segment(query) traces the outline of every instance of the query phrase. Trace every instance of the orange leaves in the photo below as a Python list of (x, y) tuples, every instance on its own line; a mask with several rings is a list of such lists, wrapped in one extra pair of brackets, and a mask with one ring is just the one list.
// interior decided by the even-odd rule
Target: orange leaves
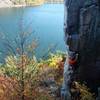
[(12, 100), (13, 97), (13, 99), (16, 100), (18, 99), (15, 98), (15, 99), (14, 98), (15, 96), (16, 97), (17, 94), (18, 89), (17, 91), (18, 87), (17, 82), (14, 80), (10, 78), (2, 76), (0, 76), (0, 100)]
[[(43, 93), (41, 92), (42, 90), (41, 88), (39, 89), (41, 81), (51, 79), (49, 80), (54, 80), (54, 79), (56, 75), (58, 79), (60, 77), (56, 74), (60, 72), (62, 67), (63, 67), (62, 56), (60, 55), (53, 55), (49, 58), (46, 60), (41, 60), (39, 63), (35, 57), (29, 58), (27, 55), (23, 54), (24, 55), (16, 56), (8, 56), (6, 59), (6, 63), (2, 66), (4, 67), (0, 67), (0, 75), (3, 75), (1, 76), (0, 77), (0, 100), (20, 100), (21, 96), (24, 95), (25, 99), (23, 100), (34, 100), (35, 97), (35, 100), (53, 100), (50, 96), (46, 91), (44, 88)], [(50, 64), (52, 65), (54, 66), (50, 66)], [(58, 69), (60, 70), (57, 70)], [(60, 75), (61, 77), (61, 74)]]

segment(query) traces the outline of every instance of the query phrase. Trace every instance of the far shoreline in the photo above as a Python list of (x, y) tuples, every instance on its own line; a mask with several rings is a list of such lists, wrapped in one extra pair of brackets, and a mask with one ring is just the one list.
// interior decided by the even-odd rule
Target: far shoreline
[(9, 6), (5, 5), (7, 6), (0, 6), (0, 8), (16, 8), (19, 7), (17, 8), (22, 7), (26, 7), (28, 5), (7, 5)]
[(38, 4), (34, 3), (36, 4), (30, 4), (18, 5), (8, 5), (0, 6), (0, 10), (2, 8), (14, 8), (27, 7), (31, 7), (40, 6), (44, 4), (45, 3)]

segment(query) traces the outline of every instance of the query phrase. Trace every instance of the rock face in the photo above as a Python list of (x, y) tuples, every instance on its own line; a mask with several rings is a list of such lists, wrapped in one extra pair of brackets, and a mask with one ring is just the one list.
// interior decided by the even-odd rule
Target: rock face
[[(65, 0), (65, 21), (64, 25), (65, 31), (66, 43), (69, 47), (69, 50), (75, 52), (77, 52), (79, 55), (79, 76), (81, 80), (86, 81), (89, 85), (89, 86), (94, 88), (98, 86), (100, 86), (100, 0)], [(75, 38), (76, 35), (79, 38)], [(78, 43), (78, 47), (77, 45)]]
[(80, 43), (80, 49), (79, 47), (80, 51), (79, 49), (80, 54), (81, 58), (80, 56), (80, 61), (81, 65), (80, 66), (82, 76), (86, 79), (95, 80), (100, 80), (100, 51), (99, 53), (100, 49), (100, 14), (99, 7), (95, 5), (90, 5), (92, 6), (85, 7), (80, 10), (80, 23), (79, 27), (80, 26), (79, 30), (80, 38), (79, 45)]

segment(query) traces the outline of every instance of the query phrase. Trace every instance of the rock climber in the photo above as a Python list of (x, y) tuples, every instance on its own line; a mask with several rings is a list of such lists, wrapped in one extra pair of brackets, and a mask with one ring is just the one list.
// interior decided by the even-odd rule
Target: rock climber
[(94, 91), (95, 91), (98, 89), (96, 88), (100, 86), (100, 0), (65, 0), (64, 3), (64, 27), (65, 37), (65, 41), (67, 48), (67, 57), (65, 62), (64, 71), (64, 80), (63, 85), (61, 90), (61, 94), (62, 100), (69, 100), (71, 99), (70, 90), (70, 85), (73, 80), (74, 80), (73, 77), (75, 76), (75, 72), (78, 68), (79, 77), (81, 81), (86, 82), (89, 87)]

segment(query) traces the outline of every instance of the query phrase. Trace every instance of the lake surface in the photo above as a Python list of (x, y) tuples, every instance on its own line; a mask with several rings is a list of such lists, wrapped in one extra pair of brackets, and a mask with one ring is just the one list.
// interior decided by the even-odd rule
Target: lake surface
[[(16, 37), (16, 36), (20, 30), (20, 25), (22, 20), (23, 26), (23, 30), (29, 30), (34, 31), (33, 34), (35, 38), (38, 38), (38, 44), (39, 44), (36, 50), (36, 55), (37, 57), (41, 57), (46, 51), (47, 53), (48, 48), (52, 46), (53, 47), (54, 45), (54, 49), (52, 50), (58, 50), (65, 51), (64, 36), (63, 28), (64, 12), (64, 8), (63, 4), (43, 4), (45, 5), (34, 7), (16, 8), (1, 8), (0, 11), (0, 37), (3, 37), (3, 34), (7, 34), (5, 36), (11, 40)], [(2, 49), (3, 45), (1, 43), (1, 47), (0, 49)], [(1, 58), (3, 55), (1, 52), (0, 54)]]

